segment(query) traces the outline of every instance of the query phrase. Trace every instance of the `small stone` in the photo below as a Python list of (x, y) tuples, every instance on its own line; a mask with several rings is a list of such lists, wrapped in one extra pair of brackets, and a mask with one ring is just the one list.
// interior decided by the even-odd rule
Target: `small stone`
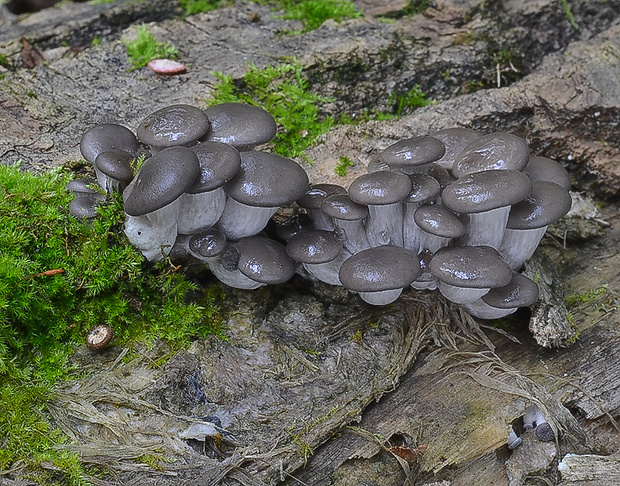
[(113, 331), (111, 327), (106, 325), (98, 325), (89, 331), (85, 339), (85, 343), (88, 348), (92, 350), (96, 350), (101, 349), (107, 346), (111, 341), (113, 337)]
[(179, 62), (173, 60), (167, 59), (155, 59), (150, 61), (147, 65), (151, 70), (158, 74), (163, 75), (172, 75), (185, 73), (187, 69), (185, 65)]

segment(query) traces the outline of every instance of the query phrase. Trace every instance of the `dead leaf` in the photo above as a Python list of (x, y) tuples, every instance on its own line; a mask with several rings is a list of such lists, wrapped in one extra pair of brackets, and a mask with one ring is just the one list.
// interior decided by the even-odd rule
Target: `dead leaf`
[(37, 46), (33, 45), (24, 37), (22, 40), (22, 52), (21, 54), (23, 63), (26, 68), (31, 69), (43, 63), (47, 60), (45, 55)]

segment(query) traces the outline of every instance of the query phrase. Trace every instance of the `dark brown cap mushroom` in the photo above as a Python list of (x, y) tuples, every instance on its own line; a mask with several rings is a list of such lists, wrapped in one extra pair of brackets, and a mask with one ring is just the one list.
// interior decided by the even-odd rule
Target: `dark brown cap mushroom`
[(83, 157), (89, 162), (94, 163), (97, 156), (102, 152), (108, 151), (113, 149), (122, 150), (136, 156), (139, 151), (139, 144), (134, 134), (127, 128), (121, 125), (106, 123), (96, 125), (85, 132), (82, 136), (80, 144), (80, 150)]
[(568, 191), (571, 187), (571, 181), (568, 172), (556, 161), (546, 157), (538, 156), (531, 156), (528, 163), (522, 171), (529, 177), (532, 182), (545, 181), (553, 182), (559, 185)]
[(178, 104), (165, 107), (150, 114), (139, 124), (137, 131), (138, 140), (151, 147), (153, 152), (157, 152), (165, 148), (177, 146), (189, 147), (203, 137), (210, 127), (209, 119), (202, 110), (191, 105)]
[(414, 253), (404, 248), (389, 245), (370, 248), (353, 255), (342, 264), (339, 275), (342, 285), (351, 291), (358, 292), (363, 300), (374, 305), (382, 305), (390, 303), (397, 299), (404, 288), (410, 285), (421, 273), (419, 261)]
[[(332, 232), (324, 230), (314, 230), (304, 229), (291, 238), (286, 245), (287, 252), (292, 259), (303, 264), (304, 268), (313, 276), (319, 280), (332, 285), (341, 285), (338, 275), (341, 266), (344, 259), (342, 258), (334, 262), (341, 253), (343, 249), (343, 242)], [(351, 256), (347, 251), (346, 257)]]
[(81, 196), (88, 197), (101, 201), (105, 200), (105, 195), (102, 188), (99, 186), (97, 181), (91, 178), (79, 178), (69, 181), (66, 186), (66, 189), (72, 192), (76, 198)]
[(379, 171), (361, 175), (350, 184), (349, 195), (352, 201), (368, 206), (369, 216), (366, 225), (366, 232), (370, 246), (381, 246), (389, 244), (403, 247), (403, 214), (402, 201), (410, 194), (412, 186), (411, 180), (407, 174), (391, 171)]
[(227, 102), (211, 106), (206, 109), (205, 113), (211, 123), (211, 129), (204, 140), (222, 142), (233, 146), (241, 151), (251, 150), (258, 145), (268, 142), (276, 135), (277, 126), (272, 116), (266, 111), (259, 107), (247, 104), (232, 102)]
[(460, 218), (452, 211), (444, 206), (436, 204), (426, 204), (421, 206), (415, 211), (414, 220), (417, 226), (422, 230), (421, 235), (418, 252), (425, 250), (435, 253), (440, 248), (448, 245), (452, 240), (461, 236), (464, 231), (464, 225)]
[(513, 170), (518, 171), (524, 168), (529, 160), (529, 148), (525, 140), (515, 135), (503, 132), (498, 132), (480, 137), (471, 142), (456, 158), (452, 168), (453, 174), (459, 178), (467, 174), (489, 170)]
[(428, 175), (417, 173), (409, 175), (411, 182), (412, 188), (408, 196), (404, 199), (403, 228), (403, 246), (417, 253), (419, 249), (421, 235), (420, 230), (416, 223), (414, 218), (415, 212), (421, 204), (434, 200), (438, 195), (440, 191), (440, 186), (437, 180)]
[(226, 235), (228, 239), (235, 240), (256, 234), (264, 228), (271, 217), (279, 207), (293, 202), (303, 196), (308, 189), (309, 183), (308, 177), (304, 169), (291, 159), (274, 154), (263, 152), (250, 151), (241, 153), (241, 166), (234, 178), (224, 185), (224, 191), (229, 196), (223, 213), (218, 225)]
[(539, 291), (536, 283), (523, 275), (514, 272), (511, 281), (505, 286), (492, 289), (479, 300), (470, 304), (464, 304), (463, 307), (469, 314), (482, 319), (496, 319), (504, 317), (513, 313), (519, 308), (531, 305), (537, 300)]
[(512, 270), (495, 249), (487, 246), (458, 246), (456, 247), (444, 247), (435, 253), (430, 263), (430, 270), (432, 274), (439, 282), (439, 289), (444, 296), (453, 302), (461, 304), (474, 302), (488, 292), (490, 288), (501, 287), (508, 284), (512, 277)]
[(97, 207), (101, 201), (97, 199), (87, 196), (81, 196), (73, 199), (69, 205), (69, 211), (71, 215), (78, 219), (84, 219), (89, 220), (95, 218), (97, 215)]
[(321, 204), (326, 197), (333, 194), (346, 194), (346, 189), (340, 185), (334, 184), (328, 184), (313, 184), (301, 198), (296, 201), (299, 206), (305, 209), (313, 222), (315, 228), (323, 230), (334, 231), (334, 224), (332, 219), (321, 210)]
[(380, 163), (387, 164), (391, 170), (408, 174), (419, 172), (425, 173), (429, 164), (442, 158), (446, 150), (443, 144), (439, 139), (428, 136), (416, 136), (395, 143), (386, 148), (380, 155)]
[(226, 247), (226, 238), (222, 232), (215, 228), (209, 228), (192, 235), (189, 239), (188, 246), (189, 253), (197, 259), (208, 263), (223, 252)]
[(356, 253), (370, 247), (366, 234), (365, 221), (369, 214), (368, 207), (364, 205), (353, 202), (350, 198), (348, 194), (333, 194), (326, 197), (321, 206), (322, 211), (333, 220), (336, 234), (343, 242), (346, 249), (352, 253)]

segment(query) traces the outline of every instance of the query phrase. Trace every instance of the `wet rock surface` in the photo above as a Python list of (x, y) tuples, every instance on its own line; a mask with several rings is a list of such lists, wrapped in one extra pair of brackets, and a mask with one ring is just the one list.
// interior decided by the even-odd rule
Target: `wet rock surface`
[[(574, 227), (554, 231), (540, 250), (555, 262), (567, 296), (590, 296), (571, 301), (572, 331), (543, 349), (527, 328), (527, 311), (502, 327), (475, 322), (431, 293), (408, 292), (396, 304), (375, 310), (344, 292), (305, 284), (229, 294), (238, 311), (228, 321), (228, 341), (211, 338), (171, 357), (163, 368), (151, 365), (171, 352), (163, 346), (143, 350), (143, 358), (124, 364), (125, 350), (113, 347), (98, 354), (79, 348), (74, 358), (91, 377), (61, 388), (49, 411), (86, 463), (104, 465), (112, 473), (104, 480), (89, 478), (96, 484), (311, 484), (315, 485), (492, 484), (579, 484), (591, 469), (602, 478), (620, 444), (620, 436), (612, 426), (620, 408), (618, 311), (620, 221), (615, 201), (620, 190), (619, 136), (620, 90), (620, 3), (612, 0), (571, 4), (580, 29), (572, 28), (557, 0), (482, 2), (475, 0), (441, 1), (415, 15), (404, 13), (405, 2), (358, 1), (367, 16), (338, 24), (327, 21), (320, 29), (301, 35), (282, 34), (300, 24), (280, 19), (268, 7), (239, 1), (235, 6), (182, 19), (171, 2), (151, 0), (142, 3), (66, 4), (26, 17), (0, 21), (0, 53), (7, 56), (0, 78), (0, 161), (38, 172), (79, 159), (79, 138), (94, 123), (119, 122), (134, 128), (145, 115), (168, 103), (189, 103), (203, 108), (215, 84), (214, 69), (239, 79), (252, 63), (261, 68), (295, 56), (301, 61), (312, 90), (333, 99), (323, 113), (362, 119), (363, 111), (386, 111), (391, 93), (403, 93), (417, 85), (437, 102), (398, 119), (337, 126), (306, 152), (309, 161), (299, 160), (313, 181), (348, 185), (382, 149), (400, 139), (458, 125), (486, 132), (505, 130), (525, 137), (535, 153), (555, 158), (571, 171), (575, 188), (609, 199), (596, 217), (578, 219), (588, 236), (576, 238)], [(183, 75), (163, 78), (146, 69), (131, 71), (125, 48), (118, 40), (134, 38), (139, 22), (153, 22), (148, 27), (158, 40), (175, 44), (189, 70)], [(510, 423), (522, 434), (522, 414), (531, 402), (541, 406), (559, 441), (539, 444), (529, 433), (515, 452), (505, 446)], [(28, 69), (22, 36), (48, 60)], [(355, 163), (345, 179), (333, 172), (342, 155)], [(155, 468), (138, 460), (146, 454), (160, 458)], [(20, 480), (19, 471), (1, 481)], [(409, 461), (394, 453), (410, 451)], [(90, 45), (96, 35), (102, 44)]]

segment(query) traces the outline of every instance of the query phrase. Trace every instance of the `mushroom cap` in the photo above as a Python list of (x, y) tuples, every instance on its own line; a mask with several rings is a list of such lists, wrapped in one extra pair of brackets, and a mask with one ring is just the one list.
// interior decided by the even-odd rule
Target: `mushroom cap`
[(70, 214), (79, 219), (83, 218), (87, 219), (91, 219), (97, 217), (97, 212), (96, 208), (100, 202), (100, 200), (87, 196), (81, 196), (75, 198), (70, 202), (69, 206), (69, 210)]
[(137, 129), (137, 135), (140, 141), (147, 145), (161, 149), (181, 145), (189, 145), (201, 138), (208, 131), (210, 124), (208, 118), (202, 110), (191, 105), (178, 104), (165, 107), (150, 114), (142, 120)]
[(343, 286), (352, 291), (359, 292), (373, 292), (403, 288), (411, 284), (421, 273), (419, 258), (412, 251), (396, 246), (379, 246), (360, 251), (346, 260), (339, 271), (339, 278)]
[(303, 196), (308, 189), (309, 183), (308, 177), (304, 169), (291, 159), (278, 155), (264, 152), (250, 151), (241, 153), (241, 166), (237, 173), (224, 187), (225, 192), (231, 197), (237, 201), (250, 206), (267, 207), (277, 207), (291, 203)]
[(236, 245), (239, 252), (238, 268), (242, 274), (255, 281), (265, 284), (276, 284), (286, 282), (294, 275), (296, 268), (296, 263), (288, 256), (285, 246), (280, 243), (265, 237), (256, 236), (239, 239)]
[(162, 208), (177, 199), (193, 184), (200, 174), (200, 168), (197, 156), (192, 150), (182, 147), (174, 147), (163, 150), (144, 162), (138, 173), (125, 192), (124, 209), (127, 214), (134, 216), (144, 215)]
[(514, 170), (518, 171), (524, 168), (528, 162), (530, 153), (527, 143), (521, 138), (515, 135), (503, 132), (498, 132), (479, 137), (470, 143), (456, 158), (452, 167), (453, 174), (457, 177), (476, 172), (488, 170)]
[(546, 422), (537, 425), (535, 431), (535, 435), (539, 440), (549, 442), (555, 440), (555, 435), (552, 428), (550, 424)]
[(97, 169), (112, 179), (123, 182), (130, 182), (134, 176), (131, 163), (135, 158), (133, 155), (126, 151), (115, 149), (102, 152), (96, 157), (94, 164)]
[(532, 189), (532, 184), (527, 176), (521, 172), (510, 170), (488, 170), (465, 175), (446, 187), (441, 193), (442, 203), (456, 213), (477, 213), (515, 204), (529, 195)]
[(101, 349), (107, 346), (112, 340), (114, 334), (112, 329), (109, 325), (102, 324), (90, 329), (85, 338), (85, 343), (87, 347), (92, 350), (96, 350)]
[(451, 170), (452, 167), (456, 158), (465, 148), (468, 145), (475, 140), (481, 137), (481, 134), (472, 129), (460, 127), (455, 127), (437, 131), (431, 134), (431, 136), (438, 139), (444, 144), (445, 152), (443, 156), (435, 162), (436, 163)]
[(227, 244), (225, 236), (219, 229), (213, 228), (208, 228), (192, 235), (190, 237), (188, 245), (190, 250), (194, 253), (203, 257), (214, 257), (220, 254), (225, 249)]
[(554, 160), (546, 157), (538, 156), (531, 156), (528, 163), (522, 171), (529, 176), (532, 182), (545, 181), (554, 182), (567, 190), (570, 190), (571, 186), (570, 176), (564, 167)]
[(326, 197), (321, 204), (321, 210), (327, 215), (333, 218), (348, 221), (354, 221), (363, 219), (367, 217), (369, 213), (368, 206), (352, 201), (348, 194), (333, 194)]
[(411, 183), (411, 190), (408, 196), (404, 200), (405, 203), (417, 203), (429, 201), (440, 193), (440, 185), (438, 181), (431, 176), (419, 173), (409, 174), (409, 176)]
[(445, 151), (444, 145), (439, 139), (428, 136), (416, 136), (395, 143), (386, 148), (380, 155), (379, 161), (386, 164), (394, 171), (401, 171), (407, 167), (425, 165), (440, 159), (444, 155)]
[(307, 192), (300, 198), (296, 201), (299, 206), (308, 209), (320, 209), (323, 201), (327, 196), (334, 194), (346, 194), (346, 189), (338, 184), (319, 183), (321, 184), (312, 184)]
[(288, 241), (286, 249), (290, 257), (299, 262), (312, 264), (325, 263), (331, 261), (340, 253), (343, 248), (343, 244), (336, 236), (333, 232), (322, 230), (314, 230), (304, 229), (299, 232)]
[(232, 179), (240, 168), (241, 160), (239, 153), (235, 148), (229, 145), (217, 142), (203, 142), (190, 148), (197, 156), (200, 166), (200, 176), (187, 191), (190, 195), (214, 190), (220, 187), (225, 183)]
[(72, 180), (67, 183), (66, 188), (68, 190), (79, 196), (87, 196), (100, 200), (104, 200), (105, 196), (97, 181), (91, 178), (78, 178)]
[(512, 272), (509, 266), (494, 248), (486, 246), (461, 246), (459, 247), (446, 247), (439, 250), (434, 254), (429, 266), (432, 275), (445, 283), (455, 286), (469, 288), (488, 288), (501, 287), (508, 284), (512, 277)]
[(417, 208), (414, 214), (414, 219), (416, 223), (420, 228), (428, 233), (438, 236), (448, 238), (459, 238), (464, 232), (465, 226), (461, 219), (452, 211), (445, 206), (434, 204), (426, 204)]
[(542, 181), (532, 183), (532, 190), (530, 194), (522, 200), (512, 205), (506, 227), (512, 229), (531, 229), (543, 227), (553, 223), (558, 220), (570, 210), (572, 203), (572, 199), (568, 191), (554, 182)]
[(260, 144), (268, 142), (276, 135), (277, 128), (275, 120), (268, 112), (261, 108), (253, 105), (233, 102), (227, 102), (208, 107), (204, 112), (211, 123), (211, 130), (207, 135), (206, 140), (222, 142), (233, 146), (241, 150), (250, 149)]
[(537, 300), (539, 292), (537, 284), (532, 280), (525, 276), (518, 273), (514, 273), (510, 282), (503, 287), (493, 288), (481, 298), (485, 303), (493, 307), (503, 309), (509, 309), (528, 306), (532, 304)]
[(351, 200), (359, 204), (372, 205), (383, 205), (396, 203), (401, 201), (407, 197), (411, 191), (412, 184), (408, 175), (400, 172), (390, 171), (379, 171), (371, 173), (365, 174), (360, 176), (352, 182), (349, 188), (349, 196)]
[(96, 158), (100, 153), (114, 149), (126, 151), (135, 156), (138, 154), (139, 146), (137, 139), (131, 130), (121, 125), (108, 123), (104, 123), (92, 127), (83, 133), (80, 143), (80, 151), (83, 157), (89, 162), (94, 163)]

